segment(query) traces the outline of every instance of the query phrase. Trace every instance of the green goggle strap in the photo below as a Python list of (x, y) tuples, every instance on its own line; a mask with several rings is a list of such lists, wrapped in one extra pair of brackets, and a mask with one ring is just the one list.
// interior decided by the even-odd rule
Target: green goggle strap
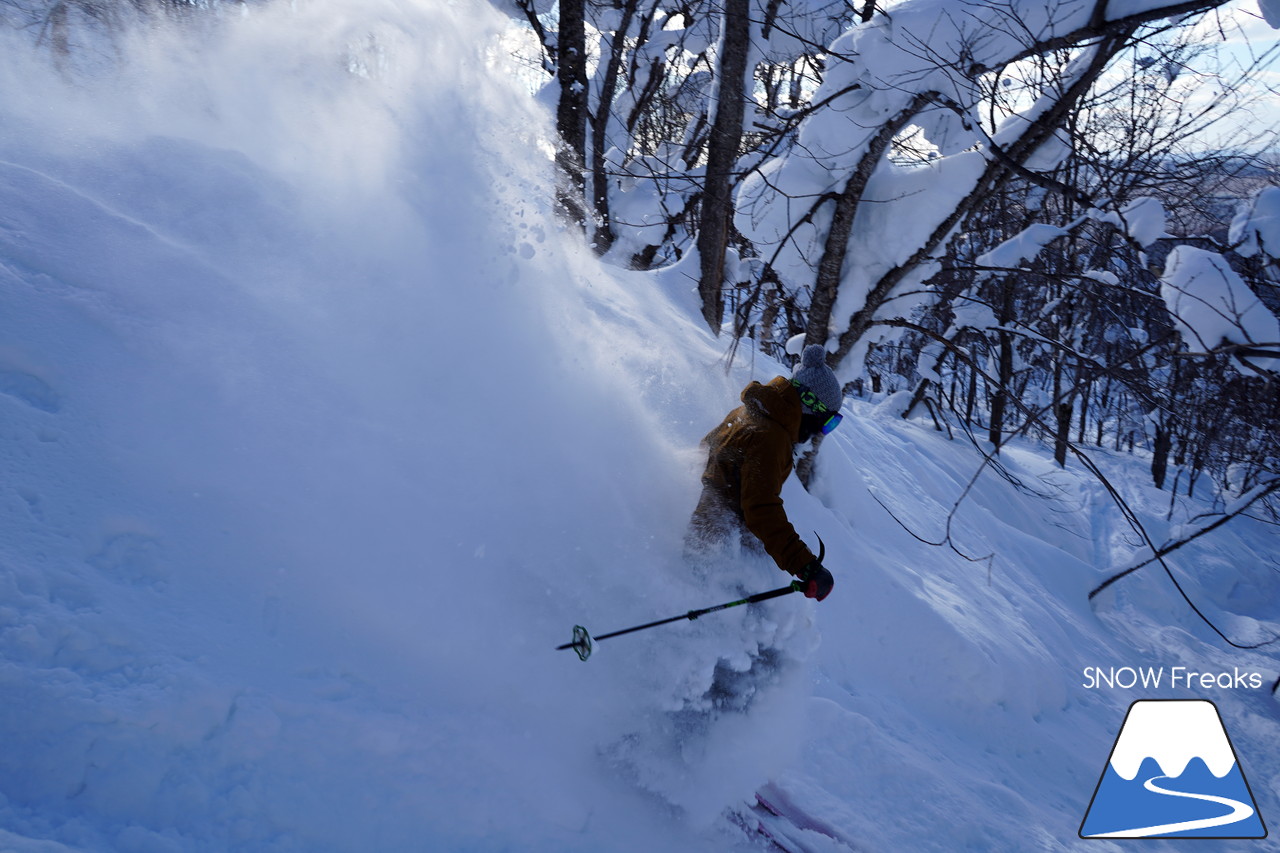
[(842, 422), (842, 415), (837, 412), (831, 412), (825, 404), (809, 389), (793, 378), (789, 381), (799, 392), (802, 403), (811, 410), (820, 415), (829, 415), (824, 421), (821, 430), (824, 435), (833, 431)]

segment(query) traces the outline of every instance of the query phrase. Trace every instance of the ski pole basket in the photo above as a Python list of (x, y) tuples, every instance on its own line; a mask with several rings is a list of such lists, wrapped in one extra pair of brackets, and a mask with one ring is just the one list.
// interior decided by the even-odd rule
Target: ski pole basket
[(573, 630), (573, 641), (565, 647), (572, 648), (577, 654), (581, 660), (585, 662), (590, 656), (593, 650), (593, 641), (588, 631), (582, 625), (576, 625)]

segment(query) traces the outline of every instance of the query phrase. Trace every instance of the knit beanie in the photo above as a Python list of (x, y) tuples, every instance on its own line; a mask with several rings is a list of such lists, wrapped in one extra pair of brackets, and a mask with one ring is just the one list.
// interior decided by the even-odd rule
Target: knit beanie
[[(801, 387), (801, 391), (808, 390), (830, 413), (839, 412), (843, 398), (842, 388), (833, 370), (827, 366), (825, 348), (819, 344), (812, 344), (804, 349), (799, 366), (795, 370), (792, 377), (792, 383)], [(806, 412), (815, 413), (815, 408), (805, 404), (804, 408)], [(807, 396), (802, 394), (802, 400)]]

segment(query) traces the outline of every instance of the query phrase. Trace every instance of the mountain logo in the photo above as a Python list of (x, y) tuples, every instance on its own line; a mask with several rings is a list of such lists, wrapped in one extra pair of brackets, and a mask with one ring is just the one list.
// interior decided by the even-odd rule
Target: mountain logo
[(1261, 839), (1268, 834), (1215, 704), (1207, 700), (1137, 700), (1130, 706), (1079, 831), (1080, 838), (1182, 838)]

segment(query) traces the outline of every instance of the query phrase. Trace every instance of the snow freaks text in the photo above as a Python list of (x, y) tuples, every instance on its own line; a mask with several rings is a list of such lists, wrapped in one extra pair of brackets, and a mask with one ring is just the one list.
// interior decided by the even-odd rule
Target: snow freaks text
[(1205, 690), (1218, 689), (1260, 689), (1264, 683), (1262, 674), (1255, 672), (1243, 672), (1238, 667), (1229, 672), (1201, 672), (1182, 666), (1162, 667), (1103, 667), (1091, 666), (1084, 668), (1082, 686), (1086, 689), (1131, 689), (1137, 687), (1148, 689), (1176, 689), (1180, 688)]

